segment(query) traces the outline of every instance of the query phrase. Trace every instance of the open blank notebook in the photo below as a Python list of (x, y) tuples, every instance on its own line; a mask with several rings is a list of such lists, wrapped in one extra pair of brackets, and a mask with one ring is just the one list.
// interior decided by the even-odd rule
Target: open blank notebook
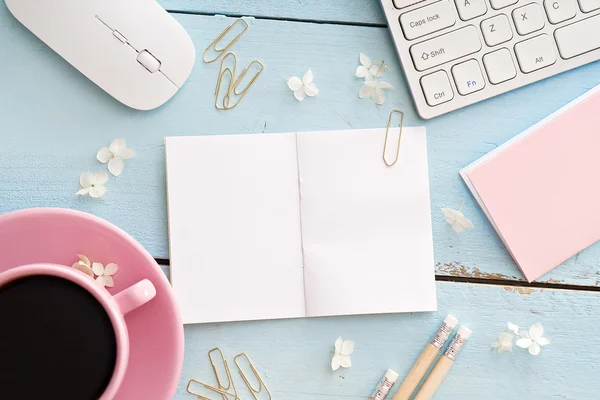
[(167, 137), (166, 144), (170, 249), (172, 285), (185, 323), (195, 323), (396, 312), (435, 311), (436, 300), (425, 128), (404, 128), (399, 161), (394, 167), (386, 167), (381, 157), (385, 129), (298, 133), (187, 137)]
[(503, 242), (528, 281), (536, 280), (550, 270), (600, 239), (600, 191), (598, 182), (600, 138), (600, 85), (461, 171), (461, 175)]

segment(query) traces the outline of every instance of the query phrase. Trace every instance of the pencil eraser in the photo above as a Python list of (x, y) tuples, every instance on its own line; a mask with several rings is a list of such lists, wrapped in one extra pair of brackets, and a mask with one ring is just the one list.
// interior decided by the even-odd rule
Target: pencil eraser
[(454, 329), (456, 326), (458, 322), (458, 319), (457, 319), (453, 316), (449, 314), (445, 317), (444, 323), (452, 329)]
[(385, 375), (385, 378), (392, 383), (395, 383), (399, 376), (396, 372), (390, 369), (389, 368)]
[(465, 339), (465, 340), (469, 338), (472, 332), (470, 329), (464, 326), (461, 326), (457, 334), (458, 335)]

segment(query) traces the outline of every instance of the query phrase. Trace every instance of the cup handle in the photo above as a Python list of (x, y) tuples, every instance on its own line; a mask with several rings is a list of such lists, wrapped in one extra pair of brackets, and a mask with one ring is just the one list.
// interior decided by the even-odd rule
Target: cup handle
[(156, 289), (150, 280), (145, 279), (135, 284), (113, 296), (113, 297), (117, 304), (122, 315), (124, 316), (131, 311), (145, 304), (156, 296)]

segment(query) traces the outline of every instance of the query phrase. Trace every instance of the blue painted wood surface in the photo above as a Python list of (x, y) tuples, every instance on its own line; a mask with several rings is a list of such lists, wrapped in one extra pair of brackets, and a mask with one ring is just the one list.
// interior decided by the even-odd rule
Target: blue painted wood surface
[[(242, 104), (235, 110), (220, 112), (214, 109), (212, 96), (218, 65), (198, 63), (185, 87), (165, 106), (148, 113), (127, 109), (96, 87), (13, 19), (2, 4), (0, 8), (0, 49), (11, 56), (0, 59), (1, 85), (2, 135), (0, 139), (0, 167), (5, 173), (0, 176), (0, 212), (35, 206), (57, 206), (81, 209), (112, 221), (131, 233), (156, 257), (168, 258), (168, 250), (163, 137), (169, 135), (226, 134), (261, 132), (281, 132), (374, 127), (385, 126), (389, 111), (394, 108), (407, 110), (407, 124), (426, 126), (428, 130), (435, 250), (438, 274), (495, 278), (522, 279), (521, 275), (460, 180), (457, 171), (600, 82), (600, 64), (596, 63), (431, 121), (422, 121), (416, 114), (387, 30), (383, 28), (261, 20), (252, 21), (249, 33), (233, 48), (243, 64), (255, 57), (265, 62), (266, 70)], [(125, 174), (109, 182), (109, 190), (103, 202), (74, 197), (80, 172), (104, 168), (94, 158), (95, 152), (116, 137), (124, 137), (139, 156), (127, 163)], [(397, 89), (388, 92), (388, 99), (384, 107), (357, 97), (361, 82), (354, 74), (360, 52), (387, 60), (391, 68), (385, 78)], [(596, 285), (599, 277), (600, 246), (593, 246), (542, 279), (581, 285)], [(176, 14), (177, 18), (190, 33), (199, 53), (232, 20), (221, 17)], [(298, 104), (285, 84), (285, 78), (302, 73), (311, 67), (321, 91), (317, 97)], [(464, 199), (465, 213), (473, 219), (477, 229), (459, 237), (444, 223), (439, 208), (458, 207)]]
[[(249, 31), (233, 49), (243, 64), (258, 57), (267, 68), (243, 103), (235, 111), (217, 112), (211, 102), (218, 66), (198, 63), (185, 87), (168, 104), (152, 112), (138, 112), (122, 106), (89, 82), (12, 18), (2, 2), (0, 12), (0, 120), (0, 213), (29, 207), (56, 206), (88, 211), (119, 225), (139, 240), (155, 257), (168, 258), (163, 137), (169, 135), (224, 134), (383, 127), (392, 108), (406, 109), (408, 124), (427, 126), (432, 196), (436, 268), (438, 274), (471, 278), (518, 280), (523, 278), (461, 182), (457, 171), (600, 82), (599, 62), (431, 121), (423, 121), (416, 115), (387, 30), (379, 25), (384, 23), (378, 0), (321, 2), (312, 0), (216, 1), (160, 0), (174, 15), (190, 33), (200, 56), (205, 46), (233, 20), (220, 16), (185, 14), (191, 12), (257, 16)], [(249, 352), (279, 400), (365, 399), (388, 366), (404, 375), (447, 311), (453, 313), (476, 331), (437, 398), (450, 399), (501, 399), (522, 396), (532, 399), (593, 399), (599, 391), (598, 382), (593, 379), (600, 348), (593, 339), (600, 332), (596, 321), (600, 306), (596, 293), (451, 283), (438, 283), (440, 312), (425, 314), (351, 317), (190, 326), (186, 328), (186, 358), (177, 400), (192, 398), (183, 391), (189, 378), (212, 379), (205, 352), (218, 344), (231, 357), (241, 351)], [(106, 168), (95, 160), (95, 152), (116, 137), (124, 137), (139, 156), (127, 162), (124, 174), (109, 181), (109, 192), (102, 201), (75, 197), (79, 172)], [(488, 349), (508, 320), (525, 326), (541, 320), (553, 342), (537, 359), (521, 352), (500, 357)], [(361, 51), (376, 59), (384, 58), (391, 67), (385, 78), (397, 89), (389, 92), (384, 107), (358, 98), (361, 81), (353, 76)], [(546, 282), (598, 286), (600, 281), (600, 246), (594, 245), (541, 279)], [(327, 370), (334, 339), (340, 335), (358, 341), (352, 369), (335, 373)], [(298, 104), (285, 84), (285, 78), (300, 74), (312, 67), (321, 92), (318, 96)], [(462, 200), (466, 201), (463, 211), (476, 223), (475, 231), (458, 236), (445, 224), (438, 209), (448, 206), (458, 208)], [(325, 23), (289, 22), (284, 19), (316, 21)]]

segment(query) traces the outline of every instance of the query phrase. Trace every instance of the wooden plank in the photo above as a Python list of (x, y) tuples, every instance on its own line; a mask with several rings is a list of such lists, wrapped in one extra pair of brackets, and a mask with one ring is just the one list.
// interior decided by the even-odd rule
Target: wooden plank
[[(438, 273), (446, 275), (501, 279), (523, 279), (459, 178), (458, 170), (483, 155), (600, 82), (600, 64), (596, 63), (431, 121), (422, 121), (417, 116), (386, 29), (376, 28), (261, 20), (255, 20), (247, 34), (234, 48), (242, 64), (255, 57), (265, 62), (266, 70), (238, 108), (227, 112), (214, 110), (212, 97), (218, 66), (198, 62), (189, 80), (180, 92), (165, 106), (150, 112), (139, 112), (124, 107), (96, 87), (13, 19), (1, 3), (0, 8), (0, 47), (11, 56), (0, 59), (0, 121), (0, 212), (32, 207), (49, 206), (73, 208), (92, 213), (115, 223), (133, 235), (156, 257), (168, 258), (168, 250), (163, 137), (169, 135), (227, 134), (383, 127), (392, 108), (406, 109), (408, 125), (425, 125), (428, 131), (435, 251)], [(106, 168), (95, 160), (96, 151), (116, 137), (124, 137), (138, 156), (127, 162), (123, 175), (111, 179), (104, 201), (76, 197), (79, 173), (89, 170), (98, 171)], [(385, 78), (397, 89), (388, 92), (386, 104), (382, 106), (357, 98), (362, 81), (354, 76), (359, 52), (365, 52), (375, 59), (384, 57), (391, 67)], [(543, 278), (548, 281), (582, 285), (598, 285), (600, 277), (600, 246), (593, 246)], [(192, 36), (199, 53), (232, 20), (209, 16), (175, 15)], [(321, 94), (298, 104), (285, 82), (285, 77), (302, 74), (309, 67), (313, 69)], [(457, 207), (465, 200), (464, 213), (474, 221), (476, 230), (458, 236), (443, 220), (440, 207)]]
[(232, 16), (250, 16), (263, 18), (291, 19), (322, 22), (361, 24), (371, 24), (386, 25), (385, 15), (383, 13), (380, 0), (355, 0), (345, 1), (335, 0), (331, 1), (305, 0), (280, 1), (274, 0), (217, 0), (208, 2), (191, 0), (159, 0), (160, 4), (168, 10), (178, 12), (227, 15)]
[[(241, 352), (247, 352), (263, 376), (275, 398), (289, 400), (366, 400), (385, 371), (390, 367), (404, 377), (446, 314), (451, 313), (474, 332), (436, 397), (445, 400), (526, 398), (532, 400), (593, 399), (600, 390), (600, 382), (594, 379), (600, 348), (593, 340), (600, 332), (597, 318), (600, 308), (597, 294), (586, 292), (557, 291), (452, 283), (438, 283), (439, 309), (437, 313), (307, 319), (185, 326), (186, 354), (183, 372), (176, 400), (189, 399), (184, 387), (191, 378), (213, 383), (214, 377), (206, 355), (208, 350), (218, 346), (223, 350), (231, 365), (233, 356)], [(540, 321), (546, 329), (545, 335), (553, 342), (535, 358), (525, 350), (515, 347), (513, 353), (498, 354), (490, 347), (509, 321), (527, 327)], [(329, 366), (335, 339), (340, 335), (356, 342), (351, 369), (332, 372)], [(238, 387), (246, 388), (234, 369), (234, 379)], [(242, 398), (248, 398), (246, 390), (240, 392)]]

